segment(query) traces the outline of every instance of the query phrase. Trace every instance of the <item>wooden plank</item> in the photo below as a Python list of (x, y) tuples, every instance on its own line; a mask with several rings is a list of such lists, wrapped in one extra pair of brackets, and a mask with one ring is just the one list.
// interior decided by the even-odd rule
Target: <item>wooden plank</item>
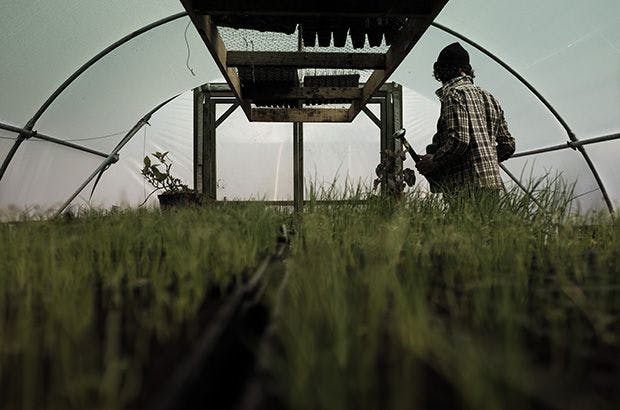
[(323, 0), (301, 1), (263, 0), (181, 0), (190, 6), (192, 10), (199, 14), (222, 15), (337, 15), (345, 16), (378, 15), (420, 15), (432, 12), (434, 0)]
[(326, 101), (341, 100), (351, 100), (360, 99), (362, 95), (362, 88), (358, 87), (303, 87), (284, 91), (275, 89), (273, 90), (269, 90), (266, 95), (258, 94), (254, 96), (254, 100), (267, 101), (296, 100), (322, 100)]
[[(269, 95), (262, 99), (264, 100), (269, 99), (277, 101), (284, 100), (298, 100), (302, 99), (325, 100), (356, 100), (361, 98), (362, 94), (362, 87), (301, 87), (284, 91), (275, 89), (270, 91)], [(201, 87), (201, 90), (213, 97), (234, 97), (234, 93), (231, 90), (228, 84), (222, 83), (210, 83)]]
[(371, 97), (385, 82), (412, 49), (426, 31), (434, 19), (449, 0), (436, 0), (433, 12), (427, 16), (411, 17), (408, 19), (406, 24), (392, 44), (386, 55), (386, 65), (385, 69), (378, 69), (373, 72), (363, 87), (362, 96), (359, 106), (352, 106), (350, 109), (350, 114), (353, 119), (359, 113), (361, 109)]
[(349, 109), (327, 108), (318, 109), (312, 108), (290, 108), (286, 109), (272, 108), (251, 108), (250, 121), (257, 122), (350, 122)]
[(223, 41), (217, 29), (216, 25), (212, 24), (210, 16), (202, 15), (197, 15), (191, 12), (188, 6), (189, 0), (180, 0), (188, 11), (191, 19), (203, 41), (234, 94), (240, 102), (241, 107), (249, 118), (250, 107), (249, 103), (243, 101), (241, 90), (240, 81), (236, 71), (232, 68), (227, 67), (226, 60), (227, 50)]
[(330, 52), (264, 52), (228, 51), (226, 61), (228, 67), (251, 66), (286, 66), (300, 68), (328, 68), (351, 69), (386, 69), (386, 55), (381, 53), (352, 53)]
[(297, 211), (301, 211), (303, 207), (304, 193), (304, 176), (303, 155), (304, 151), (303, 146), (303, 123), (293, 123), (293, 189), (294, 209)]
[(203, 192), (203, 155), (204, 117), (203, 119), (204, 111), (203, 103), (205, 97), (201, 87), (197, 87), (194, 91), (193, 118), (193, 147), (194, 181), (194, 189), (199, 192)]

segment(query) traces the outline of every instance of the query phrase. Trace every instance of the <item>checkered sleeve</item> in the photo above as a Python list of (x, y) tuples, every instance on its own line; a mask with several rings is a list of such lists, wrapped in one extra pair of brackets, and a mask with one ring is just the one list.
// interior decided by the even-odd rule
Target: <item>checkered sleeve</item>
[(467, 150), (470, 141), (468, 113), (463, 96), (456, 92), (444, 97), (442, 101), (441, 115), (445, 122), (446, 138), (433, 157), (433, 162), (440, 167), (444, 164), (461, 155)]
[(508, 159), (514, 153), (516, 149), (516, 145), (515, 140), (511, 135), (508, 128), (504, 115), (503, 111), (498, 106), (499, 110), (498, 128), (496, 133), (497, 153), (498, 161), (501, 162)]

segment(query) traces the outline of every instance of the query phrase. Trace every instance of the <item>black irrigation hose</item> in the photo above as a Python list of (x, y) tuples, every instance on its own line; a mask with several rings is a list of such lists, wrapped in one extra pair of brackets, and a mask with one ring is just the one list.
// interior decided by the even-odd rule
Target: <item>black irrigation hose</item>
[[(256, 295), (259, 291), (260, 285), (269, 272), (284, 260), (289, 242), (287, 230), (284, 224), (280, 230), (275, 251), (263, 259), (254, 273), (247, 282), (239, 286), (216, 313), (213, 319), (202, 333), (193, 350), (171, 375), (170, 380), (161, 392), (154, 399), (147, 408), (153, 410), (175, 410), (185, 408), (193, 408), (195, 404), (192, 395), (196, 393), (197, 384), (206, 380), (219, 380), (221, 366), (208, 367), (210, 363), (236, 359), (227, 357), (218, 357), (218, 351), (226, 341), (225, 338), (241, 320), (244, 309), (249, 305), (256, 303)], [(210, 408), (209, 403), (200, 403), (201, 407)], [(205, 396), (205, 391), (199, 391), (200, 395)], [(214, 389), (219, 389), (219, 386), (209, 386)]]

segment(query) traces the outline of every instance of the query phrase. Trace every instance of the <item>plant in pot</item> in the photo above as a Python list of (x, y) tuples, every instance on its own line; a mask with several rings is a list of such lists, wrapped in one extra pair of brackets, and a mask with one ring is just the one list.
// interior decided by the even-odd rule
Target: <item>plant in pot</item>
[(153, 162), (148, 155), (144, 157), (144, 166), (140, 172), (144, 177), (155, 189), (147, 196), (146, 200), (155, 192), (162, 191), (158, 196), (161, 208), (169, 208), (173, 206), (187, 206), (200, 204), (201, 197), (199, 193), (191, 189), (178, 178), (174, 177), (171, 173), (172, 164), (168, 157), (168, 152), (156, 152), (151, 154), (158, 162)]

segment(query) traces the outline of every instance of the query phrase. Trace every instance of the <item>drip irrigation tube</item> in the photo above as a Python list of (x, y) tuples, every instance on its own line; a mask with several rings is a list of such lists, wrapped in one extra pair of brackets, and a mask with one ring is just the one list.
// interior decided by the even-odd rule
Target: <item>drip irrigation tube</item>
[[(197, 407), (198, 403), (194, 403), (196, 390), (196, 385), (207, 380), (213, 379), (218, 380), (219, 372), (223, 371), (222, 367), (227, 366), (227, 361), (235, 358), (217, 357), (226, 343), (225, 338), (239, 320), (245, 307), (256, 303), (256, 298), (261, 282), (284, 260), (289, 242), (287, 228), (283, 225), (280, 230), (275, 251), (263, 259), (254, 273), (247, 282), (238, 287), (223, 305), (219, 308), (211, 322), (203, 332), (197, 343), (195, 348), (177, 368), (172, 374), (170, 380), (163, 390), (155, 398), (147, 408), (154, 410), (172, 410)], [(225, 390), (227, 387), (217, 384), (206, 386), (209, 392), (201, 391), (197, 394), (210, 402), (200, 403), (200, 407), (210, 408), (215, 405), (222, 405), (217, 397), (218, 390)], [(225, 399), (234, 400), (239, 398), (233, 397)], [(223, 366), (214, 365), (215, 363)]]

